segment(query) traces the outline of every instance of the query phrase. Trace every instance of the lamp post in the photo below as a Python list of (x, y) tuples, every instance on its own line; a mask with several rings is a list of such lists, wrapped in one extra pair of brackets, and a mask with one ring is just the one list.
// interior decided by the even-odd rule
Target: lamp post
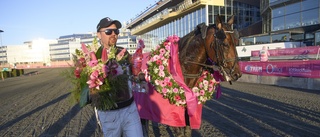
[(2, 54), (3, 54), (2, 51), (3, 53), (2, 41), (1, 33), (4, 31), (0, 29), (0, 42), (1, 52), (2, 50), (1, 55), (1, 59), (2, 61), (1, 66), (3, 65), (3, 61)]
[[(1, 33), (5, 31), (1, 30), (0, 31), (0, 42), (1, 46), (0, 44), (2, 50), (1, 51), (3, 51), (2, 42), (2, 40)], [(3, 73), (4, 72), (1, 72), (1, 76), (2, 80), (4, 80)], [(3, 61), (4, 62), (2, 57), (1, 56), (2, 64), (0, 65), (3, 65)], [(2, 52), (0, 53), (3, 54)], [(2, 71), (2, 70), (1, 69), (1, 71)]]
[[(1, 33), (5, 31), (1, 30), (0, 31), (0, 42), (1, 52), (2, 50), (1, 55), (3, 54), (2, 52), (3, 52), (2, 42), (2, 38)], [(1, 60), (2, 60), (1, 66), (2, 66), (4, 62), (2, 56), (1, 56)]]

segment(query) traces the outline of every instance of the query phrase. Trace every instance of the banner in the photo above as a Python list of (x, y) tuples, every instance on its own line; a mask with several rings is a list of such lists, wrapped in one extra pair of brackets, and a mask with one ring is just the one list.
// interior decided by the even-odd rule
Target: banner
[[(268, 51), (270, 54), (270, 56), (275, 56), (292, 55), (307, 55), (318, 54), (318, 50), (320, 49), (320, 46), (310, 46), (306, 47), (292, 48), (275, 49), (269, 50)], [(259, 57), (260, 51), (261, 50), (253, 50), (255, 51), (251, 51), (251, 56), (254, 57)]]
[(239, 64), (241, 68), (242, 73), (247, 74), (259, 75), (266, 76), (280, 76), (295, 77), (316, 78), (320, 78), (320, 60), (310, 60), (306, 61), (298, 60), (291, 60), (293, 61), (287, 60), (289, 61), (272, 61), (268, 62), (250, 61), (243, 61), (239, 62)]

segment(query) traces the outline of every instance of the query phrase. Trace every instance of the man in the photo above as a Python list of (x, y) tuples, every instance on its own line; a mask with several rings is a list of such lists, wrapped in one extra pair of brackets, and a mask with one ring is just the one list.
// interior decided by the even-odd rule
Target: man
[[(133, 100), (132, 91), (130, 87), (130, 82), (121, 82), (127, 84), (128, 88), (124, 88), (128, 90), (118, 86), (113, 86), (117, 92), (114, 98), (117, 107), (113, 109), (109, 110), (96, 110), (97, 120), (100, 125), (103, 132), (104, 136), (109, 137), (143, 137), (142, 128), (138, 111), (135, 103)], [(97, 55), (97, 59), (102, 57), (107, 53), (102, 51), (104, 47), (109, 55), (111, 48), (115, 46), (117, 50), (116, 55), (125, 51), (122, 57), (126, 57), (124, 62), (118, 62), (121, 66), (129, 68), (130, 71), (123, 74), (130, 75), (131, 67), (128, 67), (131, 61), (131, 57), (129, 53), (120, 47), (116, 47), (119, 32), (119, 28), (123, 27), (118, 20), (113, 20), (108, 17), (101, 19), (97, 26), (97, 36), (100, 41), (101, 46), (98, 51), (103, 55)]]

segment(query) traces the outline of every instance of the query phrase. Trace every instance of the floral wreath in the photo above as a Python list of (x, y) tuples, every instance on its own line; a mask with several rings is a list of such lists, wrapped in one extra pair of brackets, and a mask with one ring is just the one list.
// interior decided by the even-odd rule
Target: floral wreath
[(125, 55), (126, 49), (121, 50), (118, 54), (116, 54), (118, 49), (114, 46), (110, 47), (108, 51), (102, 47), (98, 44), (97, 38), (94, 38), (92, 44), (82, 44), (81, 50), (76, 49), (73, 59), (74, 64), (71, 68), (72, 73), (69, 73), (69, 77), (71, 77), (74, 87), (71, 92), (74, 99), (78, 102), (81, 107), (83, 107), (88, 104), (90, 104), (100, 110), (108, 110), (117, 107), (113, 96), (115, 96), (118, 90), (114, 90), (120, 88), (126, 90), (127, 86), (126, 87), (127, 80), (129, 76), (125, 74), (128, 70), (128, 66), (124, 66), (119, 64), (129, 64), (127, 59), (127, 55)]
[[(154, 86), (157, 92), (161, 94), (164, 98), (168, 99), (170, 103), (175, 105), (180, 106), (186, 107), (186, 101), (185, 90), (176, 82), (168, 69), (169, 68), (168, 64), (170, 57), (170, 46), (179, 46), (175, 43), (180, 39), (176, 36), (169, 36), (166, 41), (156, 47), (156, 49), (151, 51), (150, 56), (148, 63), (148, 74), (150, 77), (150, 81)], [(216, 89), (216, 85), (220, 83), (215, 81), (214, 76), (207, 71), (204, 71), (198, 81), (195, 87), (191, 88), (192, 92), (196, 95), (198, 100), (198, 104), (204, 104), (207, 100), (212, 99), (214, 93)], [(172, 39), (176, 42), (171, 43)]]

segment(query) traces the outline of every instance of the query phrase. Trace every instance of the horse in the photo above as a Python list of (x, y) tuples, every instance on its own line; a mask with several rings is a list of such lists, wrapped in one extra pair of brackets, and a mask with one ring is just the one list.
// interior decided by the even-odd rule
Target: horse
[[(203, 23), (199, 24), (194, 30), (183, 37), (178, 41), (179, 49), (179, 60), (180, 62), (185, 84), (190, 88), (196, 85), (198, 80), (204, 69), (208, 69), (215, 70), (215, 73), (220, 73), (225, 81), (233, 82), (240, 78), (242, 74), (238, 62), (238, 57), (236, 49), (236, 42), (238, 38), (237, 32), (230, 28), (234, 21), (234, 15), (229, 19), (227, 23), (222, 22), (221, 17), (217, 14), (215, 24), (207, 26)], [(170, 104), (167, 103), (152, 87), (149, 83), (149, 91), (147, 94), (135, 93), (135, 98), (142, 121), (145, 119), (172, 126), (174, 130), (175, 136), (191, 136), (190, 122), (194, 121), (188, 114), (187, 109)], [(174, 120), (178, 119), (175, 124), (180, 122), (184, 122), (184, 127), (180, 125), (171, 125), (165, 122), (166, 118), (162, 118), (164, 115)], [(202, 105), (199, 103), (194, 118), (201, 121)], [(150, 115), (160, 115), (158, 116), (148, 116), (144, 113), (150, 113)], [(169, 114), (164, 114), (167, 111), (176, 111), (176, 113), (172, 112), (168, 112)], [(166, 111), (162, 106), (166, 106)], [(150, 112), (154, 110), (158, 112)], [(184, 118), (186, 119), (179, 119), (180, 118)]]

